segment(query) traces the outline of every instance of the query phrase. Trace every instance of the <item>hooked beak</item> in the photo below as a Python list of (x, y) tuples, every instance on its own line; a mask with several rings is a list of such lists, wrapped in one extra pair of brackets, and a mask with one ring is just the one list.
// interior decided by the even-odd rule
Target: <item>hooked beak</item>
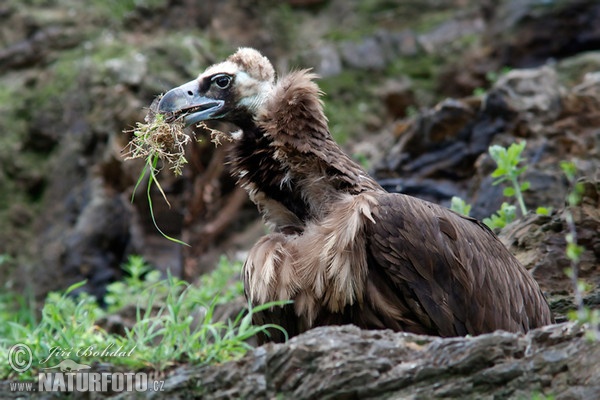
[(194, 80), (168, 91), (161, 99), (158, 105), (158, 113), (170, 115), (170, 118), (182, 117), (186, 127), (193, 124), (213, 118), (216, 114), (224, 105), (224, 101), (209, 98), (200, 94), (198, 82)]

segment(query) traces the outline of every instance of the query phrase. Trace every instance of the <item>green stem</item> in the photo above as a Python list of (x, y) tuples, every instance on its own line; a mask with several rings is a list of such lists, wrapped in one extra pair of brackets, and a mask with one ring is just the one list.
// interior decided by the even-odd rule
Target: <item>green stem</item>
[(515, 195), (519, 204), (521, 211), (522, 215), (524, 216), (526, 215), (528, 211), (525, 205), (522, 193), (520, 189), (520, 186), (518, 182), (516, 177), (512, 177), (514, 178), (511, 178), (511, 181), (515, 190)]
[[(574, 300), (578, 310), (582, 314), (584, 306), (583, 301), (583, 297), (578, 285), (579, 281), (578, 274), (579, 260), (571, 258), (571, 277), (574, 289)], [(577, 232), (576, 228), (570, 208), (565, 209), (565, 220), (567, 225), (568, 233), (571, 235), (566, 237), (567, 245), (572, 244), (577, 245)]]

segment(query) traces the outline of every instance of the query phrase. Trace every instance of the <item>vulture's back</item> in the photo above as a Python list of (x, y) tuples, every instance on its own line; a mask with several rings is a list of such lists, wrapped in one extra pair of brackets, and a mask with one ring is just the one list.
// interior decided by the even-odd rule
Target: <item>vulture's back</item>
[(486, 226), (474, 219), (462, 216), (438, 205), (401, 194), (382, 194), (377, 196), (378, 204), (372, 211), (375, 223), (366, 226), (368, 263), (369, 267), (366, 304), (370, 314), (364, 320), (369, 327), (379, 327), (445, 336), (486, 333), (499, 329), (515, 332), (524, 332), (530, 329), (552, 323), (552, 317), (547, 303), (536, 281)]

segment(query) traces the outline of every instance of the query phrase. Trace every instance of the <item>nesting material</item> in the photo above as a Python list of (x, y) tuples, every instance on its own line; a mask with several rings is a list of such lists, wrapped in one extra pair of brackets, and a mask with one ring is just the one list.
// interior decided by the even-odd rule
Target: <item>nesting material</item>
[(129, 144), (129, 150), (126, 159), (135, 159), (140, 158), (145, 159), (152, 163), (158, 159), (169, 165), (175, 175), (181, 175), (183, 166), (187, 163), (185, 156), (185, 146), (191, 141), (191, 137), (184, 130), (183, 116), (175, 116), (157, 113), (158, 103), (161, 97), (157, 97), (148, 110), (144, 123), (138, 122), (133, 130), (133, 137)]
[[(148, 160), (152, 165), (157, 159), (168, 165), (175, 175), (182, 175), (183, 166), (188, 163), (185, 154), (185, 147), (192, 139), (190, 135), (184, 131), (185, 125), (183, 120), (185, 113), (174, 113), (162, 114), (157, 112), (159, 102), (162, 96), (158, 96), (148, 110), (144, 123), (138, 122), (135, 128), (127, 132), (133, 132), (133, 137), (129, 144), (129, 150), (125, 159), (135, 159), (140, 158)], [(201, 122), (198, 126), (210, 132), (211, 140), (216, 145), (220, 145), (223, 138), (230, 140), (230, 137), (217, 130), (208, 127)]]

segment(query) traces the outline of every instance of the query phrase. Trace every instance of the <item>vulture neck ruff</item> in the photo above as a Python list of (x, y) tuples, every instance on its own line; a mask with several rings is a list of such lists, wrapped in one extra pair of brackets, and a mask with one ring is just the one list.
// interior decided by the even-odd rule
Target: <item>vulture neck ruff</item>
[(281, 78), (273, 87), (268, 89), (269, 94), (254, 120), (255, 126), (245, 127), (242, 139), (236, 143), (231, 156), (232, 169), (234, 174), (256, 204), (272, 230), (291, 230), (302, 231), (306, 222), (323, 218), (331, 211), (327, 205), (333, 204), (348, 193), (353, 195), (368, 191), (384, 191), (381, 187), (356, 163), (345, 154), (329, 134), (327, 117), (323, 113), (323, 104), (320, 97), (322, 93), (314, 81), (317, 76), (306, 70), (293, 72)]

